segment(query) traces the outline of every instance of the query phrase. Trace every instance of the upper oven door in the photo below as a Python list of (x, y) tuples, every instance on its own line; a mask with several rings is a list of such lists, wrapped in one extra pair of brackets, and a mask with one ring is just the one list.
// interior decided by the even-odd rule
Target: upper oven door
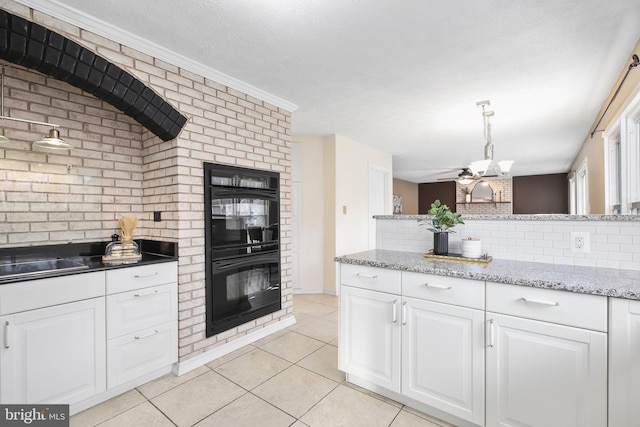
[[(277, 173), (275, 178), (271, 177), (274, 173), (252, 171), (242, 175), (235, 174), (231, 177), (226, 177), (216, 169), (206, 169), (205, 214), (209, 216), (209, 220), (205, 221), (208, 245), (214, 259), (224, 257), (277, 249), (279, 238), (279, 189), (270, 187), (277, 184)], [(230, 183), (244, 184), (243, 186), (225, 185)]]

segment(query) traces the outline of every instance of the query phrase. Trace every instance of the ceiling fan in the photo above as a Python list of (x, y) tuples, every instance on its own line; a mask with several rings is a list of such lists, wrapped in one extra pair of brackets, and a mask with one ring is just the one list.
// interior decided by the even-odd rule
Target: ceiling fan
[[(490, 100), (476, 102), (477, 106), (482, 109), (484, 128), (484, 135), (486, 142), (484, 149), (484, 160), (475, 161), (470, 163), (468, 167), (463, 167), (458, 175), (457, 182), (463, 185), (469, 185), (474, 181), (483, 178), (487, 178), (501, 176), (508, 174), (514, 161), (508, 160), (498, 162), (497, 169), (493, 162), (493, 147), (491, 139), (491, 127), (490, 118), (494, 115), (494, 111), (486, 111), (486, 106), (490, 106)], [(491, 169), (496, 175), (489, 175), (485, 174)], [(442, 178), (438, 180), (451, 180), (451, 178)]]

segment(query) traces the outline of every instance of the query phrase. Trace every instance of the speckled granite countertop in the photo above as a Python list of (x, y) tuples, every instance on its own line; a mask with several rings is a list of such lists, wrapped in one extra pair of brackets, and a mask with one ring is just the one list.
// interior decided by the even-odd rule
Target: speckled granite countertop
[(487, 264), (459, 261), (443, 261), (427, 259), (420, 253), (383, 250), (372, 250), (359, 253), (337, 257), (335, 261), (343, 263), (369, 266), (463, 278), (482, 280), (510, 284), (576, 292), (581, 293), (640, 300), (640, 271), (599, 268), (504, 260), (494, 260)]

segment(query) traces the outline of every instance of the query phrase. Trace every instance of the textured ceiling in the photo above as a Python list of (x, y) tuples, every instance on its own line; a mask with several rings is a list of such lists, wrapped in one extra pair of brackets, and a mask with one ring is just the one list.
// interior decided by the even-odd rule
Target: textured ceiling
[(636, 0), (397, 0), (135, 0), (17, 0), (38, 9), (55, 6), (58, 12), (81, 23), (100, 22), (103, 35), (114, 29), (114, 39), (133, 36), (152, 52), (158, 46), (297, 105), (293, 118), (293, 135), (339, 134), (393, 154), (395, 177), (423, 183), (443, 176), (442, 169), (461, 167), (483, 157), (483, 122), (475, 102), (489, 99), (495, 115), (492, 120), (495, 160), (515, 159), (513, 175), (567, 172), (619, 73), (629, 64), (631, 51), (640, 37), (640, 1)]

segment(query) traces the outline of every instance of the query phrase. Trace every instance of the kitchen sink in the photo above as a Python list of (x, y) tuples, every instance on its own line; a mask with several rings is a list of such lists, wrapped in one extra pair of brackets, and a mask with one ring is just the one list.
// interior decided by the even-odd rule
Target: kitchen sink
[(53, 259), (47, 259), (5, 263), (0, 263), (0, 281), (17, 278), (45, 275), (55, 272), (64, 272), (77, 270), (88, 269), (89, 266), (76, 261), (64, 258), (57, 258)]

